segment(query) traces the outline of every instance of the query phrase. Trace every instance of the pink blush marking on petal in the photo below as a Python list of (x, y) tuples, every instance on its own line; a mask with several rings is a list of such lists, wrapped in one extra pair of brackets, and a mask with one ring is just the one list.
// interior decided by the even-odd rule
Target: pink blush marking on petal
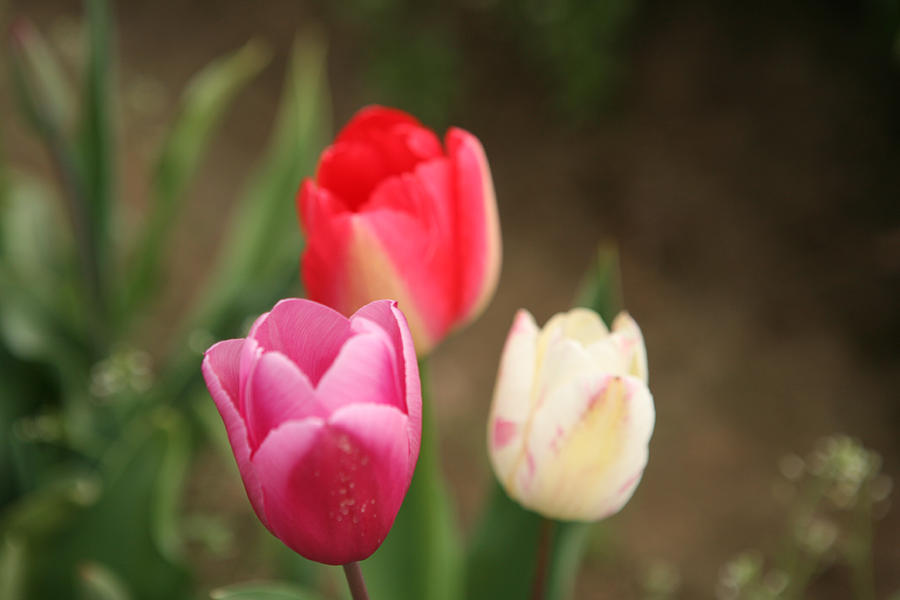
[(637, 484), (641, 477), (643, 473), (643, 468), (631, 476), (621, 485), (617, 491), (617, 496), (621, 496), (633, 488)]
[(519, 431), (519, 424), (499, 417), (494, 423), (492, 441), (493, 448), (498, 450), (508, 445)]

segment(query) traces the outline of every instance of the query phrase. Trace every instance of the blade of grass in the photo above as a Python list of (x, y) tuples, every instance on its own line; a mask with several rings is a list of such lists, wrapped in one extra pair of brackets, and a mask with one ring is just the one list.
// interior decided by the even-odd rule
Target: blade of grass
[(98, 354), (103, 350), (105, 324), (99, 309), (103, 305), (94, 232), (94, 224), (89, 215), (88, 204), (88, 194), (83, 176), (79, 169), (76, 152), (64, 135), (53, 111), (48, 107), (46, 98), (42, 96), (28, 65), (42, 59), (34, 53), (34, 30), (23, 21), (12, 28), (11, 37), (10, 68), (13, 86), (19, 106), (27, 120), (45, 145), (61, 184), (65, 204), (71, 220), (84, 282), (86, 313), (90, 321), (90, 331)]
[(200, 332), (204, 338), (217, 339), (235, 335), (247, 316), (261, 313), (299, 284), (298, 265), (302, 242), (297, 223), (293, 200), (302, 177), (313, 170), (316, 158), (329, 135), (330, 109), (325, 69), (325, 44), (314, 31), (300, 35), (294, 46), (285, 88), (268, 150), (239, 203), (204, 295), (187, 320), (182, 335), (178, 336), (160, 389), (170, 398), (180, 397), (192, 383), (199, 384), (199, 348), (189, 349), (188, 339)]
[(111, 64), (110, 57), (111, 21), (107, 0), (85, 0), (86, 17), (88, 26), (88, 58), (83, 91), (84, 99), (78, 151), (84, 180), (86, 220), (89, 224), (91, 255), (96, 291), (96, 311), (99, 316), (98, 326), (107, 328), (106, 312), (108, 308), (106, 283), (105, 279), (108, 267), (110, 213), (112, 200), (114, 166), (111, 89)]
[(235, 215), (231, 230), (223, 246), (224, 252), (214, 274), (206, 303), (200, 307), (198, 321), (207, 323), (214, 329), (248, 284), (263, 275), (281, 271), (288, 267), (296, 269), (302, 244), (293, 201), (302, 177), (313, 170), (316, 158), (328, 134), (327, 123), (330, 119), (325, 72), (325, 46), (317, 34), (309, 31), (295, 42), (286, 85), (270, 147), (260, 169), (253, 177)]
[(194, 76), (184, 93), (180, 112), (165, 141), (155, 167), (152, 183), (150, 212), (145, 225), (139, 235), (132, 262), (128, 270), (121, 310), (126, 319), (152, 296), (169, 237), (179, 214), (186, 204), (180, 200), (192, 175), (196, 172), (204, 153), (224, 115), (237, 95), (269, 62), (271, 52), (261, 41), (251, 40), (238, 50), (211, 63)]

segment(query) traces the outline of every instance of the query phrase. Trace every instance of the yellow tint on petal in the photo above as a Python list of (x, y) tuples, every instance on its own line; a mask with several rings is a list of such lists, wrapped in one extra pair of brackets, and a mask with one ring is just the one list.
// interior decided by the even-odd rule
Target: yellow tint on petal
[(605, 324), (596, 312), (585, 308), (575, 308), (564, 314), (563, 327), (563, 333), (566, 337), (577, 341), (586, 346), (607, 336), (609, 331)]
[(429, 335), (427, 326), (409, 292), (394, 267), (382, 245), (363, 219), (354, 217), (352, 241), (348, 248), (347, 269), (347, 287), (345, 303), (349, 315), (373, 300), (386, 299), (396, 300), (400, 309), (405, 316), (412, 336), (417, 355), (421, 357), (427, 355), (433, 347), (435, 340)]
[[(530, 503), (538, 511), (550, 517), (566, 520), (596, 520), (617, 511), (628, 497), (621, 499), (620, 489), (632, 476), (639, 475), (646, 462), (646, 439), (634, 439), (642, 436), (628, 423), (629, 419), (639, 417), (631, 408), (634, 392), (622, 378), (610, 378), (596, 396), (580, 420), (559, 444), (558, 450), (547, 449), (551, 456), (537, 471)], [(623, 492), (634, 491), (632, 486)]]

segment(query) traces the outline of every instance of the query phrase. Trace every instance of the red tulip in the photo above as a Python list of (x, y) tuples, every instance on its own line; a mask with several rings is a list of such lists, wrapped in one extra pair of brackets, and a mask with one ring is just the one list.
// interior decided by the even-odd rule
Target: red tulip
[(496, 202), (489, 168), (480, 142), (468, 132), (452, 127), (446, 134), (443, 147), (436, 135), (407, 113), (374, 105), (359, 111), (321, 156), (315, 180), (304, 180), (297, 198), (299, 219), (308, 239), (302, 259), (302, 275), (308, 297), (348, 314), (376, 298), (395, 298), (407, 317), (418, 353), (422, 356), (453, 329), (473, 319), (484, 308), (495, 289), (499, 273), (501, 249)]
[(405, 318), (391, 301), (372, 302), (348, 319), (328, 307), (306, 300), (285, 299), (256, 321), (246, 339), (227, 340), (213, 345), (206, 353), (201, 370), (223, 420), (250, 502), (263, 524), (289, 547), (307, 558), (329, 564), (343, 564), (364, 559), (376, 550), (389, 532), (410, 483), (418, 455), (421, 432), (421, 391), (416, 357)]

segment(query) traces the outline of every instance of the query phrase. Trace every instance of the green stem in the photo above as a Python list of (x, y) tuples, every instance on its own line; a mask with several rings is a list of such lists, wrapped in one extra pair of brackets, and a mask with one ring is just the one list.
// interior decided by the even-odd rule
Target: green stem
[(369, 598), (363, 576), (358, 562), (353, 561), (342, 566), (343, 568), (353, 600), (369, 600)]
[(537, 558), (534, 573), (532, 592), (531, 596), (532, 600), (544, 600), (546, 593), (548, 567), (552, 553), (553, 536), (555, 527), (555, 522), (549, 519), (544, 518), (541, 523), (540, 534), (537, 550)]

